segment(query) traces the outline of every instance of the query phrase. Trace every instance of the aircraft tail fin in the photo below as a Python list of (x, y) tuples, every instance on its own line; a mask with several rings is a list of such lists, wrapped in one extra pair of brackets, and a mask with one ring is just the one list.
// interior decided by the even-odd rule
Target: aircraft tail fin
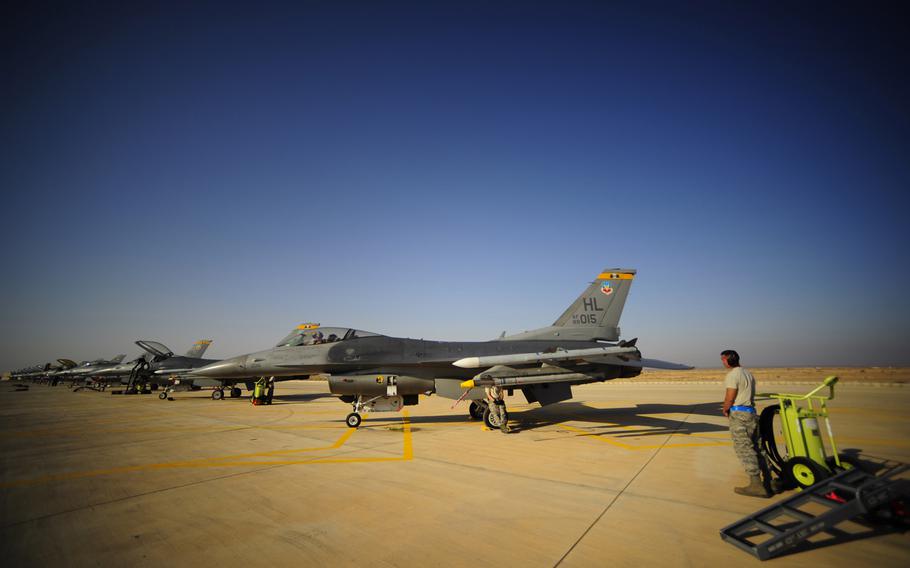
[(633, 280), (636, 274), (635, 269), (607, 268), (600, 272), (596, 278), (550, 327), (526, 332), (506, 338), (511, 340), (520, 339), (539, 339), (557, 337), (566, 339), (618, 341), (620, 336), (619, 321)]
[(111, 359), (110, 360), (111, 363), (118, 364), (122, 362), (126, 356), (126, 354), (120, 354), (118, 355), (117, 355)]
[(212, 342), (212, 340), (200, 340), (195, 342), (191, 348), (187, 352), (185, 356), (192, 358), (201, 358), (205, 352)]

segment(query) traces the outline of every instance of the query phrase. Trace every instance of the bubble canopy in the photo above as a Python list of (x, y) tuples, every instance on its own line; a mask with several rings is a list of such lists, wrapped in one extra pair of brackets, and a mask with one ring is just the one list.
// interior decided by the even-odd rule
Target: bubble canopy
[(353, 339), (381, 335), (375, 333), (343, 327), (317, 327), (302, 325), (296, 328), (284, 338), (277, 343), (276, 347), (308, 346), (349, 340)]

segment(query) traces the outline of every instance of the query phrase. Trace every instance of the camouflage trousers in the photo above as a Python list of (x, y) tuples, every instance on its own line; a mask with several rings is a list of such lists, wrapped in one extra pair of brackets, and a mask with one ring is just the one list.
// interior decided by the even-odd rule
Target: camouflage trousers
[(759, 417), (753, 413), (738, 411), (730, 411), (729, 416), (730, 429), (735, 452), (749, 476), (760, 476), (765, 467), (759, 444)]
[(505, 414), (505, 404), (502, 402), (490, 401), (488, 404), (490, 410), (491, 418), (491, 423), (497, 425), (501, 425)]

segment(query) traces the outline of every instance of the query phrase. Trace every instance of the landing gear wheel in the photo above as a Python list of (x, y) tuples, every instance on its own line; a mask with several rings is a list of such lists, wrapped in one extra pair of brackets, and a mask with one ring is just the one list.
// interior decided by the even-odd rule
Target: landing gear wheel
[(469, 408), (469, 413), (470, 417), (474, 420), (484, 420), (484, 414), (486, 409), (486, 405), (479, 403), (475, 401), (472, 401)]
[(789, 481), (800, 488), (805, 489), (813, 485), (826, 478), (830, 475), (822, 466), (807, 458), (803, 457), (795, 457), (784, 463), (784, 474)]
[[(501, 428), (501, 423), (498, 417), (498, 415), (494, 417), (490, 411), (489, 407), (484, 409), (483, 420), (488, 429), (497, 430)], [(505, 420), (508, 421), (508, 413), (505, 411), (503, 411)]]
[(168, 397), (167, 392), (161, 392), (158, 396), (158, 398), (162, 400), (166, 400)]
[(237, 398), (241, 396), (241, 389), (238, 387), (232, 387), (230, 391), (230, 397), (233, 398)]
[(219, 400), (223, 399), (224, 395), (224, 391), (220, 389), (214, 389), (211, 396), (213, 400)]
[(353, 412), (346, 416), (346, 424), (351, 428), (358, 428), (362, 421), (361, 417), (357, 412)]

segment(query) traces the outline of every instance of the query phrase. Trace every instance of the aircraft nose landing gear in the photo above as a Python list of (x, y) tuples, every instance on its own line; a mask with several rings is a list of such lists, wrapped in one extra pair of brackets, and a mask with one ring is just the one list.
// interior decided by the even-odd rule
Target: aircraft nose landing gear
[[(352, 403), (354, 411), (346, 416), (346, 424), (352, 428), (358, 428), (362, 421), (361, 412), (375, 412), (400, 411), (406, 403), (402, 396), (395, 395), (393, 396), (378, 396), (367, 398), (361, 396), (357, 396)], [(412, 404), (416, 404), (416, 395), (415, 400)]]

